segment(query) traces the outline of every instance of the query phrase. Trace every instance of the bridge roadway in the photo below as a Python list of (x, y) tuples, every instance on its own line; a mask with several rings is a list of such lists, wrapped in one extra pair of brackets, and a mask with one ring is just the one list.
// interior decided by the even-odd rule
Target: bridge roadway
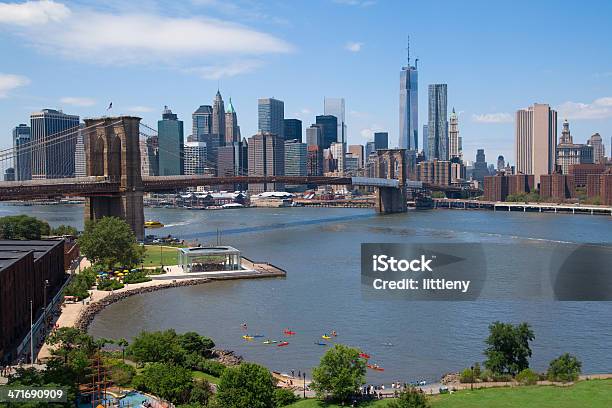
[[(259, 183), (308, 184), (317, 185), (349, 185), (378, 187), (399, 188), (399, 181), (392, 179), (357, 177), (320, 177), (270, 176), (266, 177), (252, 176), (218, 177), (192, 176), (146, 176), (142, 178), (143, 192), (156, 192), (171, 191), (204, 185), (221, 185)], [(0, 182), (0, 201), (53, 198), (64, 196), (82, 196), (86, 197), (99, 196), (112, 196), (122, 192), (119, 181), (110, 180), (101, 176), (92, 177), (34, 180), (15, 182)]]

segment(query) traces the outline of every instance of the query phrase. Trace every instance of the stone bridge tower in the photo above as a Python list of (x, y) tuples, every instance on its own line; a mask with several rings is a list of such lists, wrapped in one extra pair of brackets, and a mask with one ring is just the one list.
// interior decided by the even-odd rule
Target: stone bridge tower
[(376, 170), (376, 177), (390, 179), (397, 179), (399, 182), (399, 188), (387, 187), (380, 187), (376, 189), (376, 210), (380, 213), (395, 213), (407, 211), (406, 182), (407, 178), (406, 155), (406, 149), (377, 149), (378, 159)]
[(85, 119), (85, 128), (84, 133), (86, 156), (86, 176), (103, 176), (107, 181), (119, 184), (119, 193), (103, 197), (95, 196), (87, 197), (84, 215), (85, 220), (96, 220), (106, 216), (115, 216), (123, 219), (130, 225), (138, 240), (144, 239), (143, 184), (141, 174), (141, 164), (139, 134), (140, 118), (128, 116)]

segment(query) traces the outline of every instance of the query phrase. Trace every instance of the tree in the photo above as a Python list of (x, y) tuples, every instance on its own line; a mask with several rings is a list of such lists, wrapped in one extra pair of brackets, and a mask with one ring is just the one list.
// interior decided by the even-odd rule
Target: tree
[(64, 225), (63, 224), (51, 229), (51, 235), (60, 236), (77, 236), (78, 232), (76, 228), (72, 226)]
[(164, 331), (148, 332), (143, 331), (134, 338), (127, 349), (128, 355), (132, 356), (137, 362), (160, 362), (182, 364), (185, 358), (185, 350), (178, 344), (178, 337), (176, 333), (172, 328)]
[(206, 406), (213, 395), (213, 391), (211, 385), (206, 379), (194, 382), (190, 395), (190, 403), (194, 403), (201, 404), (201, 406)]
[(489, 326), (489, 336), (486, 341), (487, 347), (484, 353), (487, 358), (484, 366), (495, 374), (508, 374), (513, 376), (524, 369), (529, 367), (528, 359), (532, 354), (530, 347), (529, 342), (534, 340), (535, 336), (528, 323), (522, 323), (515, 326), (509, 323), (504, 323), (496, 321)]
[(187, 352), (196, 353), (199, 355), (206, 356), (210, 355), (211, 349), (215, 348), (215, 343), (209, 338), (202, 336), (195, 332), (187, 332), (179, 336), (179, 343), (183, 349), (187, 351)]
[(280, 408), (291, 405), (299, 400), (299, 398), (292, 390), (284, 388), (276, 388), (274, 392), (274, 403), (276, 408)]
[(275, 382), (269, 371), (265, 368), (259, 365), (252, 363), (243, 363), (237, 366), (227, 368), (221, 376), (217, 389), (216, 399), (220, 406), (224, 408), (274, 408), (274, 402)]
[(18, 215), (16, 216), (12, 216), (0, 217), (0, 239), (19, 240), (35, 240), (39, 239), (44, 235), (50, 235), (50, 228), (48, 223), (31, 216), (23, 215)]
[(69, 363), (72, 353), (76, 350), (84, 350), (87, 355), (91, 355), (96, 349), (96, 345), (94, 339), (85, 332), (79, 329), (71, 327), (61, 327), (50, 334), (46, 341), (49, 346), (57, 346), (52, 349), (52, 354), (61, 357), (65, 363)]
[(582, 364), (577, 357), (567, 353), (566, 353), (551, 361), (547, 373), (547, 378), (551, 381), (556, 381), (569, 382), (577, 380), (581, 372)]
[(122, 354), (122, 361), (125, 362), (125, 352), (126, 346), (127, 348), (129, 344), (128, 341), (124, 338), (120, 338), (116, 343), (120, 348), (121, 346)]
[(313, 381), (310, 387), (315, 390), (318, 396), (330, 395), (334, 399), (343, 402), (356, 393), (365, 382), (366, 367), (365, 362), (359, 355), (360, 350), (346, 346), (337, 343), (335, 346), (327, 351), (321, 359), (319, 366), (313, 369)]
[(135, 236), (129, 225), (124, 221), (116, 217), (104, 217), (97, 221), (90, 220), (86, 223), (84, 232), (78, 240), (81, 252), (93, 263), (101, 263), (109, 267), (113, 267), (118, 265), (131, 267), (141, 262), (144, 257), (144, 247), (138, 244)]
[(532, 370), (528, 368), (526, 368), (519, 373), (515, 376), (516, 381), (522, 385), (535, 385), (537, 382), (539, 378), (538, 374)]
[(411, 387), (400, 393), (398, 398), (392, 401), (388, 404), (388, 408), (429, 408), (430, 404), (428, 402), (426, 396), (421, 390)]
[(188, 403), (193, 385), (193, 383), (191, 371), (183, 367), (172, 364), (156, 363), (147, 364), (141, 374), (136, 376), (132, 382), (140, 391), (150, 392), (174, 403)]

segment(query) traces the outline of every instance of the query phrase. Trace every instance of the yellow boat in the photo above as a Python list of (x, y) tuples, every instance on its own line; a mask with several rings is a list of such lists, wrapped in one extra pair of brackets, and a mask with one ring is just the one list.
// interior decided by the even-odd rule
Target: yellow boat
[(144, 222), (144, 227), (147, 228), (160, 228), (164, 226), (161, 222), (153, 220), (152, 220)]
[(321, 337), (326, 340), (332, 339), (331, 338), (331, 337), (327, 335), (322, 335)]
[(254, 338), (253, 336), (243, 335), (242, 338), (248, 341), (252, 341)]

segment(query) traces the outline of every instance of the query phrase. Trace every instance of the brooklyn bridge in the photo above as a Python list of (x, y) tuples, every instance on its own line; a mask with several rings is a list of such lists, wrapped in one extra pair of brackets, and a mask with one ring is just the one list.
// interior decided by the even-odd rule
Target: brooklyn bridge
[[(379, 150), (375, 169), (376, 177), (273, 176), (259, 175), (241, 175), (226, 177), (190, 176), (142, 176), (141, 169), (140, 138), (142, 134), (140, 118), (130, 116), (85, 119), (84, 134), (87, 177), (6, 182), (0, 182), (0, 201), (51, 198), (70, 196), (86, 197), (84, 220), (95, 220), (105, 216), (115, 216), (124, 219), (132, 228), (139, 239), (144, 238), (144, 213), (143, 194), (150, 192), (172, 192), (190, 187), (258, 183), (283, 183), (295, 185), (348, 185), (374, 187), (376, 194), (376, 211), (382, 214), (407, 212), (406, 186), (407, 172), (404, 149), (389, 149)], [(42, 143), (58, 143), (50, 139)], [(30, 151), (41, 147), (29, 146)], [(5, 154), (4, 160), (11, 154)]]

